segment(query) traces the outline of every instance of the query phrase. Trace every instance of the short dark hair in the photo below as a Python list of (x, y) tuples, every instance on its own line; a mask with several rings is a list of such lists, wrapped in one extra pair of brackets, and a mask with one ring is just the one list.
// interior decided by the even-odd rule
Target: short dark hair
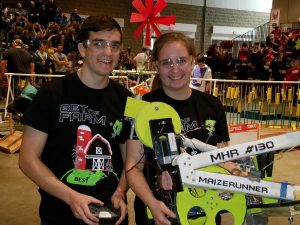
[(79, 37), (80, 42), (83, 42), (89, 39), (90, 31), (96, 32), (101, 31), (105, 31), (103, 30), (110, 31), (116, 29), (120, 32), (121, 38), (121, 43), (123, 38), (122, 30), (119, 24), (116, 20), (109, 16), (101, 16), (97, 15), (95, 16), (90, 16), (86, 18), (81, 26)]
[(196, 58), (196, 62), (199, 63), (205, 63), (206, 61), (206, 57), (204, 56), (199, 56)]

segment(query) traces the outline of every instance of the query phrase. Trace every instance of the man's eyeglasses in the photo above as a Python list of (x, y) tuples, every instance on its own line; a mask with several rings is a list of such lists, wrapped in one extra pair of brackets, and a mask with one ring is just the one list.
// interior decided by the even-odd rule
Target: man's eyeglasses
[(174, 67), (175, 65), (179, 67), (183, 67), (187, 65), (189, 62), (190, 57), (179, 57), (175, 59), (173, 59), (171, 58), (158, 61), (158, 65), (163, 68), (168, 69), (170, 69)]
[(119, 42), (114, 41), (110, 42), (102, 39), (98, 39), (94, 40), (88, 40), (83, 43), (87, 48), (88, 46), (99, 50), (103, 50), (107, 47), (110, 47), (112, 52), (116, 52), (120, 51), (121, 47), (121, 43)]

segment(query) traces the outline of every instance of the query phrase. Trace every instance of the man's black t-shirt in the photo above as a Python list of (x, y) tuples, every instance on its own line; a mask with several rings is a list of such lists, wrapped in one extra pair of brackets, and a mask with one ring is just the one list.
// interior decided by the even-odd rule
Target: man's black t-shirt
[[(132, 95), (129, 91), (116, 82), (110, 81), (107, 87), (103, 89), (93, 89), (88, 87), (81, 82), (77, 74), (72, 74), (61, 78), (58, 78), (46, 84), (37, 94), (34, 100), (30, 105), (24, 117), (25, 124), (36, 129), (48, 134), (48, 138), (41, 157), (43, 162), (60, 180), (73, 189), (81, 193), (93, 196), (98, 199), (106, 203), (110, 203), (110, 198), (118, 184), (123, 168), (123, 163), (121, 154), (118, 143), (124, 143), (129, 133), (125, 128), (129, 131), (130, 127), (125, 126), (125, 122), (123, 118), (127, 96)], [(84, 224), (83, 221), (76, 220), (69, 206), (60, 200), (52, 196), (40, 189), (41, 199), (40, 212), (40, 216), (43, 220), (57, 224), (72, 225)]]
[(4, 56), (4, 60), (7, 60), (7, 72), (12, 73), (20, 73), (29, 74), (30, 72), (30, 63), (31, 63), (33, 58), (29, 52), (22, 48), (10, 48), (6, 54)]

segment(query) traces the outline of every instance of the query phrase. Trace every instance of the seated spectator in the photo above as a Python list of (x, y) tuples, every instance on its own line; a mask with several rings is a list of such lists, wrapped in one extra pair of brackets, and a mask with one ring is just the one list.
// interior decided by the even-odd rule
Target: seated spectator
[(52, 46), (56, 48), (59, 43), (61, 43), (60, 37), (61, 31), (61, 29), (59, 25), (55, 22), (49, 22), (48, 25), (46, 32), (45, 37), (48, 37), (48, 42), (49, 40), (52, 44)]
[(275, 40), (279, 40), (281, 38), (282, 32), (281, 28), (280, 28), (277, 26), (275, 26), (273, 30), (271, 32), (272, 35), (273, 33)]
[(20, 37), (24, 44), (30, 45), (31, 44), (32, 36), (32, 32), (31, 32), (27, 29), (23, 29), (22, 34), (21, 32), (21, 37)]
[(17, 2), (17, 8), (15, 12), (15, 15), (16, 19), (18, 17), (26, 17), (27, 19), (27, 13), (25, 9), (24, 9), (22, 4), (21, 2)]
[(212, 72), (212, 77), (215, 78), (219, 76), (220, 75), (216, 75), (220, 72), (220, 53), (215, 44), (209, 46), (207, 52), (206, 51), (207, 57), (205, 61), (206, 65), (207, 65), (211, 68)]
[(249, 49), (247, 43), (243, 43), (239, 51), (238, 56), (239, 61), (247, 60), (248, 62), (249, 58)]
[(263, 69), (265, 70), (263, 70), (261, 75), (260, 76), (260, 80), (270, 80), (271, 76), (271, 71), (272, 71), (270, 67), (271, 63), (269, 60), (264, 60), (264, 64), (263, 67), (264, 65)]
[[(300, 78), (300, 69), (299, 60), (294, 60), (290, 63), (291, 67), (291, 68), (286, 71), (286, 75), (285, 80), (288, 81), (298, 81)], [(285, 85), (285, 87), (289, 87), (292, 85), (287, 85), (289, 84)]]
[(46, 45), (46, 49), (50, 63), (49, 64), (49, 68), (50, 66), (49, 72), (50, 74), (54, 74), (55, 73), (54, 58), (54, 54), (56, 51), (56, 47), (55, 49), (52, 45), (52, 42), (51, 41), (47, 41)]
[(244, 58), (244, 59), (239, 62), (241, 63), (236, 64), (236, 75), (238, 80), (248, 80), (248, 79), (250, 76), (252, 68), (251, 66), (252, 66), (247, 59)]
[(0, 49), (2, 46), (2, 42), (3, 40), (5, 44), (5, 48), (8, 48), (9, 40), (10, 24), (10, 20), (8, 16), (8, 9), (5, 5), (4, 7), (3, 5), (1, 13), (0, 30)]
[[(286, 75), (285, 81), (300, 81), (300, 69), (299, 60), (297, 59), (295, 60), (294, 60), (289, 64), (291, 64), (291, 68), (287, 70)], [(284, 84), (284, 88), (286, 89), (290, 89), (290, 88), (294, 89), (294, 91), (298, 89), (299, 87), (299, 85), (297, 84)], [(294, 105), (298, 104), (298, 97), (295, 93), (293, 96), (293, 103)]]
[(66, 26), (68, 22), (68, 21), (67, 17), (66, 17), (61, 8), (57, 8), (57, 11), (54, 16), (54, 22), (55, 22), (61, 26), (62, 27)]
[[(79, 59), (80, 55), (77, 47), (80, 41), (79, 42), (78, 33), (80, 32), (76, 32), (75, 28), (73, 26), (75, 23), (79, 23), (78, 22), (74, 22), (72, 26), (69, 26), (67, 28), (65, 31), (64, 36), (64, 41), (62, 41), (64, 47), (64, 52), (67, 53), (72, 53), (72, 54), (74, 57), (74, 62), (77, 62)], [(60, 39), (62, 40), (62, 38)]]
[(271, 64), (274, 58), (275, 58), (274, 54), (277, 52), (273, 52), (275, 51), (271, 48), (270, 47), (267, 51), (267, 53), (265, 57), (264, 56), (264, 60), (269, 62)]
[(39, 16), (39, 12), (40, 8), (39, 10), (38, 6), (34, 0), (31, 0), (30, 3), (30, 5), (28, 11), (28, 18), (29, 22), (33, 24), (38, 22)]
[(49, 23), (48, 13), (46, 7), (46, 5), (45, 4), (41, 4), (39, 15), (38, 22), (39, 24), (46, 29), (47, 27), (48, 21)]
[(45, 3), (47, 13), (48, 19), (49, 22), (53, 22), (54, 21), (54, 17), (57, 11), (57, 6), (54, 2), (54, 0), (50, 0), (46, 1), (46, 5)]
[(219, 62), (220, 68), (220, 79), (225, 79), (227, 76), (228, 71), (228, 67), (227, 66), (229, 62), (228, 57), (228, 52), (227, 50), (223, 50), (221, 53)]
[(71, 24), (75, 21), (81, 24), (82, 23), (82, 19), (80, 15), (78, 14), (78, 10), (76, 9), (74, 9), (72, 13), (71, 12), (70, 17), (69, 21), (70, 19), (70, 24)]
[(41, 42), (43, 41), (43, 34), (39, 31), (38, 31), (35, 36), (36, 37), (32, 37), (31, 40), (30, 44), (31, 48), (32, 51), (34, 52), (38, 50)]
[(122, 56), (123, 57), (122, 60), (123, 69), (131, 70), (135, 68), (133, 60), (134, 56), (134, 54), (132, 52), (130, 47), (128, 47)]
[(76, 72), (75, 66), (74, 63), (74, 57), (72, 53), (68, 53), (67, 56), (67, 60), (68, 62), (66, 66), (66, 74), (70, 74)]

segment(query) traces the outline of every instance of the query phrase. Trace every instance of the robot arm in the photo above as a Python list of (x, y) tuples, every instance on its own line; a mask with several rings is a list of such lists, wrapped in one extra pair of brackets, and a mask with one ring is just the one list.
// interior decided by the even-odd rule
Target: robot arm
[[(279, 199), (292, 200), (300, 200), (300, 186), (290, 185), (286, 182), (280, 183), (266, 181), (258, 179), (254, 179), (223, 174), (219, 174), (197, 170), (200, 168), (225, 162), (235, 160), (241, 158), (280, 150), (293, 148), (300, 145), (300, 132), (294, 132), (278, 136), (259, 140), (227, 147), (218, 149), (215, 149), (192, 156), (186, 153), (182, 153), (175, 158), (172, 163), (175, 166), (179, 166), (179, 170), (181, 175), (181, 179), (183, 186), (198, 187), (245, 193), (254, 195)], [(205, 145), (201, 147), (207, 148)]]
[[(191, 164), (192, 169), (196, 169), (225, 162), (231, 161), (242, 158), (261, 154), (280, 150), (293, 148), (300, 145), (300, 131), (281, 135), (274, 137), (263, 139), (258, 140), (241, 144), (235, 145), (217, 149), (216, 147), (209, 145), (199, 141), (195, 142), (195, 139), (191, 140), (186, 139), (183, 143), (186, 146), (191, 147), (191, 146), (205, 152), (198, 154), (190, 157), (189, 163)], [(176, 162), (181, 160), (181, 154), (173, 161), (173, 165), (180, 164)], [(192, 145), (189, 143), (197, 143)], [(210, 151), (205, 151), (210, 148)]]

